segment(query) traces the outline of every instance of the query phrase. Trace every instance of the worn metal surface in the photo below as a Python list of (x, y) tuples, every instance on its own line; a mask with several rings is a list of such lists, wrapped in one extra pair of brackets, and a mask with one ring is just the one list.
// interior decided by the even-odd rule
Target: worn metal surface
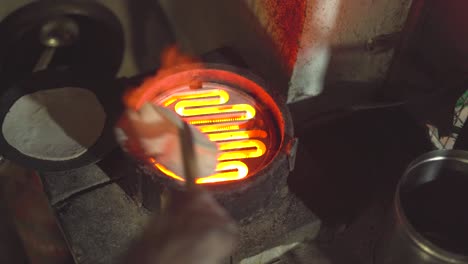
[[(289, 93), (289, 103), (321, 93), (325, 82), (346, 81), (356, 81), (373, 82), (384, 79), (393, 55), (393, 49), (370, 49), (368, 43), (380, 36), (400, 31), (403, 27), (412, 1), (397, 0), (391, 1), (380, 0), (350, 1), (328, 1), (314, 0), (302, 1), (291, 1), (287, 3), (267, 1), (248, 1), (233, 3), (229, 1), (211, 1), (207, 0), (194, 2), (160, 0), (165, 11), (168, 15), (177, 38), (183, 47), (198, 54), (226, 45), (234, 47), (254, 71), (259, 72), (267, 79), (279, 79), (278, 85), (284, 85), (284, 78), (290, 80)], [(286, 15), (295, 14), (294, 19)], [(279, 65), (272, 66), (273, 62)]]
[(142, 0), (138, 1), (122, 0), (99, 0), (99, 2), (111, 9), (119, 18), (122, 24), (125, 34), (125, 47), (124, 60), (118, 76), (130, 77), (140, 73), (144, 73), (155, 69), (159, 66), (161, 51), (173, 42), (172, 32), (168, 26), (166, 18), (155, 0)]
[(385, 78), (393, 56), (393, 48), (378, 52), (374, 49), (370, 49), (367, 45), (371, 40), (380, 36), (400, 31), (403, 27), (412, 1), (397, 0), (391, 1), (380, 0), (376, 1), (342, 1), (338, 0), (332, 1), (308, 0), (307, 15), (299, 45), (299, 49), (290, 87), (288, 101), (292, 102), (320, 94), (326, 87), (326, 83), (340, 81), (354, 81), (375, 82)]
[(281, 94), (286, 95), (288, 82), (288, 75), (284, 68), (284, 65), (274, 50), (274, 44), (264, 30), (260, 23), (252, 12), (244, 2), (235, 0), (227, 0), (223, 1), (211, 0), (190, 1), (176, 0), (159, 0), (160, 3), (167, 16), (178, 43), (184, 50), (199, 56), (213, 50), (226, 46), (231, 48), (244, 59), (250, 70), (261, 77), (274, 85)]
[[(337, 68), (329, 74), (339, 80), (347, 80), (370, 81), (385, 78), (389, 66), (393, 51), (389, 50), (382, 53), (373, 53), (376, 51), (369, 48), (366, 53), (359, 50), (347, 52), (340, 52), (341, 47), (346, 51), (346, 47), (354, 46), (357, 44), (365, 45), (370, 41), (380, 36), (389, 34), (401, 31), (406, 21), (409, 9), (413, 1), (397, 0), (390, 1), (382, 0), (350, 1), (343, 1), (341, 3), (334, 31), (331, 35), (330, 39), (330, 43), (332, 50), (332, 58), (330, 67)], [(336, 66), (334, 60), (336, 55)]]

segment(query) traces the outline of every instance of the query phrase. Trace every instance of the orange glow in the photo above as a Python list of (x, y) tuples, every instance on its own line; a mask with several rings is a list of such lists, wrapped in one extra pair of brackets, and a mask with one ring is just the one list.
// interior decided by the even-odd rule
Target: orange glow
[(247, 120), (245, 116), (239, 116), (241, 117), (223, 118), (218, 118), (204, 117), (208, 119), (198, 120), (188, 120), (188, 123), (192, 125), (210, 124), (221, 123), (234, 122), (243, 121)]
[[(164, 78), (171, 75), (176, 71), (175, 69), (179, 70), (186, 67), (189, 68), (197, 68), (203, 66), (198, 60), (181, 52), (175, 44), (164, 49), (161, 55), (161, 64), (159, 69), (154, 76), (148, 78), (138, 87), (124, 94), (124, 102), (129, 109), (139, 109), (144, 103), (152, 100), (154, 96), (152, 93), (154, 91), (154, 87), (159, 87), (158, 83)], [(184, 66), (189, 65), (191, 66)]]
[(230, 181), (239, 180), (245, 178), (248, 174), (248, 168), (246, 164), (240, 161), (227, 161), (218, 163), (217, 168), (218, 173), (212, 176), (204, 178), (199, 178), (196, 182), (197, 184), (212, 183)]
[(266, 151), (266, 147), (264, 143), (258, 140), (242, 140), (244, 141), (225, 142), (219, 143), (219, 149), (222, 151), (226, 151), (228, 152), (223, 152), (219, 155), (218, 160), (222, 161), (223, 160), (228, 160), (243, 159), (254, 158), (262, 156)]
[[(243, 104), (227, 105), (217, 106), (198, 108), (187, 108), (180, 105), (183, 103), (186, 105), (190, 105), (188, 102), (180, 102), (175, 105), (175, 111), (181, 116), (189, 117), (190, 116), (200, 116), (201, 119), (203, 115), (223, 114), (228, 113), (244, 113), (239, 116), (239, 120), (249, 120), (255, 117), (257, 111), (253, 107), (247, 104)], [(198, 105), (194, 103), (194, 104), (190, 106), (199, 106), (203, 102), (198, 102)]]
[(247, 139), (252, 138), (265, 138), (267, 137), (267, 133), (265, 131), (261, 130), (250, 130), (246, 131), (223, 132), (211, 134), (208, 134), (209, 139), (214, 142), (229, 140)]
[(150, 162), (158, 169), (160, 170), (168, 176), (180, 181), (185, 181), (182, 177), (178, 176), (174, 173), (162, 165), (156, 162), (157, 161), (153, 158), (150, 158)]
[[(226, 90), (220, 89), (221, 85), (209, 83), (204, 83), (203, 87), (195, 90), (188, 87), (181, 87), (178, 92), (174, 92), (170, 94), (157, 103), (173, 110), (186, 120), (190, 124), (194, 125), (204, 133), (206, 133), (210, 140), (217, 143), (220, 151), (218, 158), (218, 163), (215, 174), (208, 177), (197, 179), (196, 183), (200, 184), (222, 182), (239, 180), (248, 177), (249, 171), (248, 160), (259, 158), (265, 155), (267, 148), (265, 144), (262, 140), (270, 137), (267, 131), (255, 126), (255, 122), (249, 122), (257, 117), (257, 112), (254, 106), (239, 97), (232, 99), (230, 93)], [(155, 167), (168, 176), (180, 181), (185, 180), (160, 164), (155, 164)]]
[[(211, 90), (205, 90), (182, 92), (174, 95), (166, 99), (162, 104), (162, 105), (166, 107), (179, 100), (195, 99), (204, 98), (200, 100), (182, 101), (178, 103), (181, 107), (215, 105), (222, 104), (226, 103), (229, 99), (229, 94), (223, 90), (217, 89)], [(210, 99), (205, 99), (209, 97)], [(211, 98), (210, 97), (215, 97)]]
[(215, 132), (226, 131), (239, 130), (241, 126), (237, 125), (226, 125), (220, 124), (222, 125), (212, 125), (198, 126), (198, 130), (199, 128), (201, 132), (206, 133)]
[[(177, 47), (173, 46), (163, 51), (161, 55), (161, 68), (152, 76), (147, 78), (134, 89), (130, 90), (124, 94), (124, 103), (128, 109), (138, 110), (148, 101), (165, 107), (177, 113), (188, 123), (195, 126), (223, 149), (219, 157), (216, 171), (214, 175), (196, 180), (200, 184), (240, 180), (249, 177), (265, 166), (277, 151), (283, 140), (284, 129), (282, 116), (274, 101), (263, 88), (260, 84), (231, 70), (203, 64), (197, 60), (180, 52)], [(145, 158), (156, 170), (169, 177), (178, 181), (184, 181), (184, 179), (158, 163), (154, 158)], [(137, 150), (131, 150), (137, 158), (142, 158)]]
[[(218, 173), (208, 177), (204, 178), (197, 179), (196, 182), (197, 184), (212, 183), (224, 181), (230, 181), (242, 179), (246, 177), (248, 173), (248, 168), (246, 164), (242, 162), (238, 161), (227, 161), (218, 163), (217, 168)], [(180, 181), (185, 181), (185, 179), (181, 178), (171, 171), (162, 165), (158, 163), (152, 164), (158, 169), (170, 177)], [(152, 159), (154, 162), (156, 160)]]

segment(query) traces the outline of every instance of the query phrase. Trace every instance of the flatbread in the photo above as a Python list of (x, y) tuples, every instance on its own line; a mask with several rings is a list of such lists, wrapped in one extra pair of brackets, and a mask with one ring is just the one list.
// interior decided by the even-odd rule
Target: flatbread
[(81, 88), (66, 87), (61, 88), (45, 90), (26, 95), (17, 100), (10, 109), (3, 122), (2, 129), (5, 140), (12, 146), (25, 155), (42, 160), (59, 161), (69, 160), (80, 156), (97, 141), (103, 130), (106, 118), (105, 111), (95, 95), (91, 91)]

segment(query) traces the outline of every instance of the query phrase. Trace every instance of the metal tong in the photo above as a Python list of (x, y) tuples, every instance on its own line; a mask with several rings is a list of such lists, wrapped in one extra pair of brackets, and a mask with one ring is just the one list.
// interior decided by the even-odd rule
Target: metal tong
[(193, 136), (189, 125), (187, 122), (183, 121), (181, 126), (179, 126), (179, 137), (181, 149), (183, 165), (183, 169), (185, 178), (185, 184), (188, 191), (195, 189), (196, 182), (195, 182), (198, 169), (196, 161), (193, 140)]

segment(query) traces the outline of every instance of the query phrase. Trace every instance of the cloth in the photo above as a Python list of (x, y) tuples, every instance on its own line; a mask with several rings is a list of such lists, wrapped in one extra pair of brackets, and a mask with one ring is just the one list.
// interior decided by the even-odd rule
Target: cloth
[[(177, 114), (165, 108), (146, 103), (138, 111), (128, 110), (119, 124), (116, 130), (117, 138), (124, 149), (138, 158), (151, 163), (157, 162), (161, 164), (166, 168), (183, 178), (183, 166), (179, 132), (179, 128), (183, 122)], [(197, 171), (196, 178), (200, 178), (210, 176), (214, 173), (217, 164), (218, 150), (217, 145), (209, 140), (207, 136), (194, 127), (190, 125), (191, 133), (192, 131)]]

